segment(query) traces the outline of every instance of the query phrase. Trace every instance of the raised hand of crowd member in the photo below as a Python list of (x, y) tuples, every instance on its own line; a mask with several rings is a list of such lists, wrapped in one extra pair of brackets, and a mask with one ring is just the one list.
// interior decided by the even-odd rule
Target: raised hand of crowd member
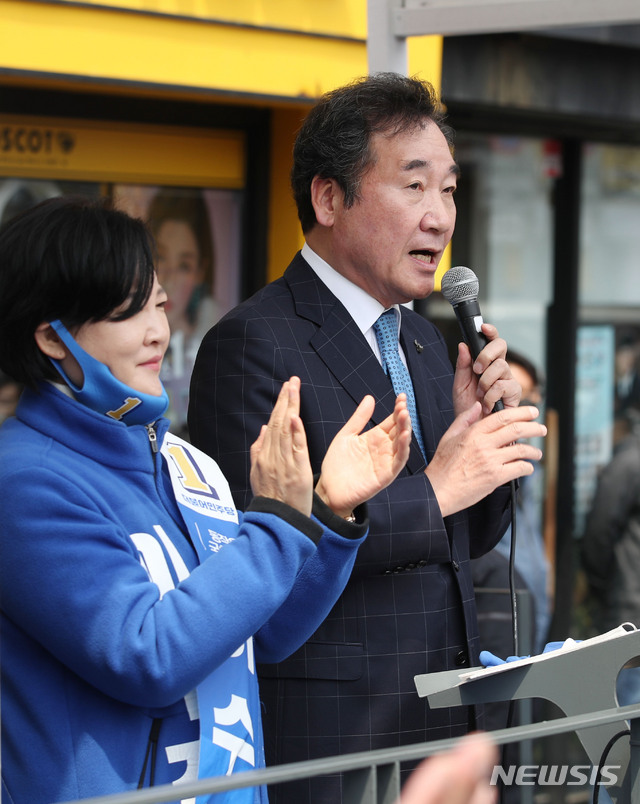
[(491, 804), (497, 800), (497, 787), (490, 784), (491, 772), (499, 757), (498, 751), (495, 745), (486, 734), (477, 732), (463, 737), (452, 750), (424, 759), (409, 778), (404, 786), (397, 804)]

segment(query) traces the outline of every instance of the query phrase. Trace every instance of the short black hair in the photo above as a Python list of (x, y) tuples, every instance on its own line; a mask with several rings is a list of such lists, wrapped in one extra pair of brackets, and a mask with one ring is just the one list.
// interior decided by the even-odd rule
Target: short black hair
[(128, 319), (141, 310), (149, 299), (154, 283), (154, 267), (152, 239), (144, 223), (112, 207), (110, 200), (63, 196), (49, 199), (23, 212), (0, 226), (0, 368), (19, 382), (35, 387), (40, 379), (58, 380), (59, 376), (48, 359), (37, 346), (34, 333), (41, 323), (60, 319), (68, 329), (108, 318), (120, 307), (116, 320)]
[(311, 110), (303, 122), (294, 143), (291, 185), (303, 232), (309, 232), (317, 222), (311, 199), (311, 184), (314, 176), (335, 179), (343, 192), (346, 206), (351, 207), (357, 200), (361, 181), (372, 162), (373, 156), (370, 145), (372, 135), (378, 133), (397, 134), (425, 126), (429, 120), (439, 127), (451, 148), (453, 144), (453, 131), (445, 122), (444, 109), (433, 86), (425, 81), (395, 73), (378, 73), (359, 78), (344, 86), (326, 93)]
[(538, 387), (541, 391), (544, 384), (543, 376), (531, 360), (521, 353), (508, 347), (506, 357), (506, 361), (520, 366), (529, 376), (534, 386)]

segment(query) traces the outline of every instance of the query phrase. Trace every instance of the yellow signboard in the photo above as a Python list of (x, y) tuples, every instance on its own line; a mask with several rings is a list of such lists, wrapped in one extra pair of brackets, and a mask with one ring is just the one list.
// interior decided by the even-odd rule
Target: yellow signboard
[(214, 187), (235, 189), (243, 187), (245, 182), (245, 142), (243, 132), (156, 126), (149, 125), (4, 115), (0, 115), (0, 176), (83, 181)]

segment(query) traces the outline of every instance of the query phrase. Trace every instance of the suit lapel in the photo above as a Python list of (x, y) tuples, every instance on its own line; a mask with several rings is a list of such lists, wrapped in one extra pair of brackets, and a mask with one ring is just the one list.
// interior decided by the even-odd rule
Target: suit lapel
[[(309, 344), (357, 405), (367, 393), (373, 395), (377, 402), (372, 418), (373, 424), (379, 424), (394, 410), (395, 396), (391, 383), (361, 332), (343, 305), (319, 279), (303, 258), (298, 253), (284, 275), (293, 297), (297, 314), (316, 323), (318, 327)], [(407, 467), (412, 474), (424, 468), (424, 459), (414, 436), (412, 440), (411, 452)]]

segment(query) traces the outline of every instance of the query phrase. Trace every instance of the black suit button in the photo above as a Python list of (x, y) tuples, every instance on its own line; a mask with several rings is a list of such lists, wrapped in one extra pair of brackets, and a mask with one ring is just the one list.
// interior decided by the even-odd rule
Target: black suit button
[(427, 566), (428, 562), (427, 560), (423, 559), (418, 562), (418, 567), (422, 567)]
[(460, 566), (458, 562), (454, 560), (452, 560), (452, 564), (453, 568), (456, 572), (459, 572), (460, 568)]
[(406, 569), (408, 570), (412, 570), (416, 568), (417, 565), (414, 563), (410, 563), (406, 565)]
[(393, 571), (395, 574), (403, 572), (405, 568), (402, 566), (397, 566)]
[(469, 663), (469, 659), (466, 651), (461, 650), (457, 654), (455, 658), (455, 665), (458, 667), (466, 667)]

